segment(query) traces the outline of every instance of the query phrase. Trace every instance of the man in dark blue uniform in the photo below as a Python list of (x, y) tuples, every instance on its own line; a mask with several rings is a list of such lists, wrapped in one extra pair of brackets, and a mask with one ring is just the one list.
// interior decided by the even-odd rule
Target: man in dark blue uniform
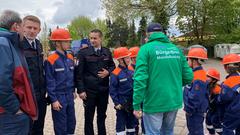
[(84, 129), (85, 135), (94, 135), (93, 126), (93, 120), (96, 106), (97, 108), (97, 117), (98, 135), (106, 135), (105, 120), (109, 94), (109, 75), (115, 68), (115, 64), (114, 64), (110, 50), (108, 48), (102, 47), (102, 39), (103, 35), (101, 31), (97, 29), (95, 29), (90, 32), (90, 41), (92, 46), (83, 49), (79, 51), (78, 57), (78, 64), (76, 70), (76, 85), (79, 96), (84, 102), (85, 116), (85, 127)]
[(33, 135), (43, 135), (44, 123), (46, 112), (46, 97), (45, 99), (46, 89), (44, 76), (43, 59), (43, 53), (42, 46), (39, 40), (37, 39), (36, 38), (41, 29), (40, 27), (41, 23), (38, 17), (30, 15), (29, 15), (25, 17), (24, 16), (23, 23), (24, 38), (22, 42), (25, 58), (26, 58), (32, 80), (38, 107), (38, 115), (39, 113), (38, 120), (37, 120), (31, 123), (31, 127), (30, 134)]

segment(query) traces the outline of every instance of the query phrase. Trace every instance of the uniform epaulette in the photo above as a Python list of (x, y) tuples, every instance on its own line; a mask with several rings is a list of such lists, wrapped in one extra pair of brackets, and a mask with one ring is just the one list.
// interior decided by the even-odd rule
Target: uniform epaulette
[(193, 81), (196, 80), (200, 80), (204, 82), (206, 82), (207, 78), (206, 73), (204, 70), (198, 70), (194, 72), (194, 77)]
[(231, 88), (232, 88), (237, 85), (240, 84), (240, 76), (233, 76), (229, 77), (229, 78), (225, 80), (223, 84)]
[(213, 94), (217, 95), (215, 94), (220, 94), (221, 92), (221, 88), (218, 84), (214, 87), (213, 92)]
[(59, 57), (59, 55), (55, 53), (52, 54), (46, 59), (53, 65), (55, 62)]
[(67, 54), (67, 58), (72, 59), (70, 60), (74, 60), (73, 55), (71, 54)]
[(118, 73), (120, 73), (122, 69), (118, 67), (116, 68), (112, 71), (112, 74), (116, 75), (116, 76), (120, 74)]

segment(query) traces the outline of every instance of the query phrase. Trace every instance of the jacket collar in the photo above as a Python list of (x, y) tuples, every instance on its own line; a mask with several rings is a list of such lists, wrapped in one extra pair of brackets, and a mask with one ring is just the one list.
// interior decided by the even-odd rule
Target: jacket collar
[(8, 39), (8, 41), (9, 39), (12, 45), (17, 47), (21, 47), (20, 44), (20, 38), (18, 33), (16, 32), (12, 32), (7, 30), (3, 28), (0, 28), (0, 37), (4, 37)]
[(193, 68), (193, 72), (197, 71), (198, 70), (203, 70), (203, 67), (202, 66), (198, 66), (200, 67)]
[(230, 74), (226, 76), (226, 79), (232, 76), (240, 76), (240, 73), (232, 73), (234, 74)]
[(170, 43), (170, 42), (168, 38), (164, 33), (160, 32), (154, 32), (150, 35), (148, 43), (156, 40), (162, 42)]
[(64, 51), (64, 54), (63, 54), (57, 50), (56, 51), (56, 52), (61, 58), (66, 59), (67, 57), (67, 53), (68, 52)]

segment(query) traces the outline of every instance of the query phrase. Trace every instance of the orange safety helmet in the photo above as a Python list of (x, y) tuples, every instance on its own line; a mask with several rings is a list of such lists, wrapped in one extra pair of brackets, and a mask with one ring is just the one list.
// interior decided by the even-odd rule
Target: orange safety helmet
[(207, 55), (207, 51), (203, 48), (191, 48), (188, 53), (187, 57), (190, 58), (194, 58), (201, 59), (205, 60), (208, 59)]
[(59, 28), (55, 30), (54, 30), (51, 35), (50, 40), (55, 41), (68, 41), (72, 40), (72, 39), (68, 30), (60, 28)]
[(223, 65), (236, 63), (240, 63), (240, 56), (236, 54), (228, 54), (226, 55), (225, 55), (222, 61), (222, 63)]
[(115, 59), (119, 59), (124, 58), (130, 56), (131, 53), (129, 51), (126, 47), (118, 47), (120, 48), (116, 48), (114, 51), (114, 57)]
[(136, 57), (137, 57), (137, 55), (140, 49), (138, 46), (134, 46), (136, 47), (131, 47), (129, 50), (131, 54), (130, 56), (131, 58)]
[(220, 72), (214, 68), (211, 68), (207, 70), (207, 76), (209, 76), (219, 81), (220, 79)]

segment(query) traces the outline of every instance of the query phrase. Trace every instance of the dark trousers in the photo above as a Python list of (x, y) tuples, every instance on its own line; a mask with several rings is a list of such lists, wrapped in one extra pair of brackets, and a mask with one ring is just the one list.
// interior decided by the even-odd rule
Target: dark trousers
[(47, 103), (45, 96), (37, 96), (36, 94), (36, 98), (38, 107), (38, 120), (35, 121), (31, 121), (31, 128), (30, 135), (43, 135), (44, 133), (43, 134), (44, 125), (45, 117), (46, 113)]
[(24, 113), (12, 115), (13, 114), (9, 114), (3, 113), (5, 114), (0, 114), (0, 135), (27, 135), (29, 134), (30, 124), (29, 122), (30, 120), (29, 116)]
[(215, 134), (216, 131), (219, 135), (223, 134), (222, 133), (222, 128), (221, 121), (222, 121), (218, 114), (216, 113), (218, 112), (214, 112), (208, 111), (207, 115), (206, 116), (206, 122), (205, 120), (206, 124), (206, 127), (207, 129), (210, 134)]
[(54, 129), (55, 135), (63, 135), (74, 134), (75, 130), (76, 122), (75, 112), (74, 103), (74, 98), (73, 93), (68, 93), (70, 94), (57, 94), (57, 98), (60, 103), (62, 107), (60, 111), (57, 111), (52, 109), (52, 116), (54, 125)]
[(187, 126), (187, 127), (189, 131), (188, 135), (204, 135), (203, 129), (204, 113), (194, 113), (192, 114), (186, 114)]
[[(235, 114), (230, 114), (230, 115), (226, 113), (225, 112), (223, 123), (223, 134), (221, 135), (240, 135), (240, 117), (232, 116)], [(235, 134), (234, 132), (235, 129)]]
[(106, 129), (105, 125), (106, 113), (108, 103), (109, 93), (110, 92), (100, 92), (102, 93), (93, 94), (87, 93), (87, 98), (88, 99), (84, 100), (84, 110), (85, 122), (84, 131), (85, 135), (94, 135), (93, 125), (93, 121), (95, 112), (95, 108), (97, 108), (97, 121), (98, 135), (106, 135)]
[(127, 112), (124, 110), (117, 110), (116, 114), (117, 118), (116, 125), (116, 130), (117, 134), (121, 134), (125, 132), (125, 127), (127, 132), (126, 134), (129, 135), (134, 135), (135, 133), (135, 125), (136, 119), (134, 115), (133, 116), (133, 112)]

